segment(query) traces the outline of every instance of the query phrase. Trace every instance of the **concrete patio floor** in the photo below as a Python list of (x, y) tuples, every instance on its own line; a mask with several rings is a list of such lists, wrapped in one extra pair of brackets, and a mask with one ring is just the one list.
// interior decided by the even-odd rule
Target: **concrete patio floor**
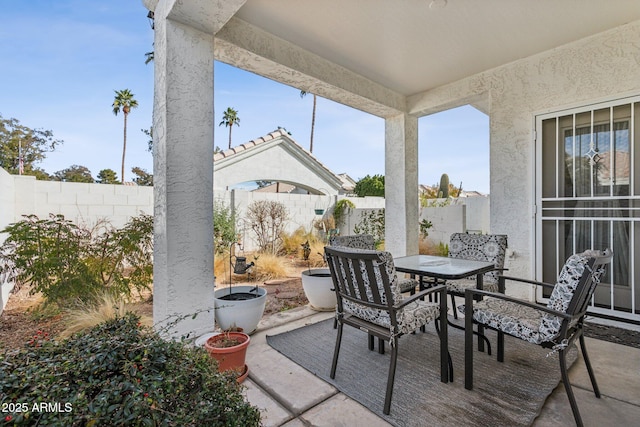
[[(284, 426), (288, 427), (309, 426), (388, 426), (388, 423), (363, 406), (279, 353), (266, 343), (266, 334), (274, 335), (333, 317), (333, 312), (316, 312), (306, 306), (264, 317), (252, 337), (247, 356), (250, 376), (244, 383), (248, 400), (261, 409), (264, 426)], [(636, 425), (640, 419), (640, 349), (599, 340), (587, 338), (587, 347), (602, 396), (599, 400), (593, 394), (584, 362), (580, 357), (570, 370), (570, 379), (585, 426), (599, 426), (608, 425), (625, 426)], [(563, 384), (561, 382), (548, 398), (540, 414), (533, 423), (534, 427), (575, 425)]]

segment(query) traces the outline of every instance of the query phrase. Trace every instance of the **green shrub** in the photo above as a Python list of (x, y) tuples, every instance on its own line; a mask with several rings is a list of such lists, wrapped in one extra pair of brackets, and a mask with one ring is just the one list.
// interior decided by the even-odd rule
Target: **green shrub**
[(236, 216), (232, 209), (221, 199), (214, 199), (213, 209), (214, 241), (216, 255), (228, 252), (229, 247), (232, 243), (237, 241), (236, 230)]
[(367, 175), (359, 180), (358, 179), (353, 191), (358, 197), (373, 196), (384, 197), (385, 193), (385, 177), (382, 175), (375, 175), (373, 176)]
[(439, 242), (436, 255), (443, 256), (445, 257), (448, 256), (449, 250), (448, 244), (441, 242)]
[(423, 219), (423, 220), (419, 222), (420, 236), (426, 239), (429, 235), (428, 230), (433, 226), (432, 222), (426, 219)]
[(14, 275), (17, 283), (31, 283), (33, 293), (42, 292), (46, 303), (54, 302), (63, 305), (78, 301), (89, 301), (107, 290), (114, 295), (130, 295), (132, 289), (143, 290), (152, 282), (153, 264), (153, 216), (143, 214), (133, 218), (121, 230), (103, 225), (101, 234), (95, 235), (92, 231), (74, 224), (63, 216), (51, 214), (48, 219), (40, 219), (35, 215), (25, 216), (23, 220), (8, 226), (2, 231), (8, 233), (8, 237), (0, 248), (0, 274), (7, 273)]
[[(218, 374), (216, 362), (201, 348), (188, 347), (182, 342), (166, 341), (150, 329), (140, 326), (138, 318), (130, 313), (123, 317), (100, 324), (89, 331), (60, 342), (47, 341), (44, 336), (36, 336), (24, 349), (0, 355), (0, 394), (3, 404), (15, 410), (4, 414), (0, 421), (3, 425), (92, 426), (253, 426), (260, 424), (259, 411), (244, 400), (241, 389), (232, 375)], [(47, 410), (38, 410), (41, 404), (58, 406)]]
[(103, 233), (95, 238), (92, 243), (92, 250), (88, 260), (98, 260), (98, 265), (92, 271), (99, 276), (102, 287), (113, 287), (116, 295), (129, 295), (132, 289), (141, 290), (148, 289), (153, 277), (153, 216), (142, 214), (133, 218), (121, 229), (108, 229)]
[(335, 227), (340, 227), (344, 218), (345, 214), (349, 212), (350, 209), (355, 209), (355, 204), (347, 199), (342, 199), (337, 201), (335, 205), (333, 210), (333, 214), (335, 222)]
[(33, 292), (41, 292), (46, 300), (55, 300), (72, 299), (96, 292), (99, 288), (99, 279), (92, 273), (88, 264), (83, 261), (91, 255), (91, 233), (67, 220), (61, 215), (50, 215), (49, 219), (40, 219), (35, 215), (28, 215), (22, 220), (6, 227), (3, 231), (9, 235), (0, 250), (2, 261), (0, 268), (5, 269), (11, 268), (18, 283), (31, 283)]
[(376, 247), (380, 246), (384, 240), (385, 236), (385, 209), (375, 209), (361, 214), (360, 220), (354, 227), (354, 234), (371, 234), (374, 238)]

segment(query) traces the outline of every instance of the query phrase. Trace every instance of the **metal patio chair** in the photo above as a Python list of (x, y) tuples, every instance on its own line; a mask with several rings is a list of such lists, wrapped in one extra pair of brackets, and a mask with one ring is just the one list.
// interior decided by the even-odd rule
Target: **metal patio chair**
[[(375, 240), (372, 234), (356, 234), (358, 235), (335, 236), (329, 240), (329, 246), (337, 246), (349, 248), (371, 250), (375, 250)], [(412, 278), (398, 277), (398, 285), (402, 293), (408, 292), (412, 295), (414, 294), (419, 283), (416, 279)]]
[[(496, 269), (485, 274), (483, 278), (483, 289), (492, 292), (498, 292), (498, 275), (505, 271), (504, 267), (507, 244), (507, 235), (499, 234), (479, 234), (453, 233), (450, 238), (449, 247), (449, 257), (453, 258), (489, 262), (494, 263)], [(453, 310), (454, 318), (458, 319), (455, 298), (457, 296), (464, 298), (466, 289), (476, 289), (476, 277), (472, 276), (468, 278), (446, 282), (447, 292), (450, 296)]]
[[(473, 389), (473, 357), (472, 324), (482, 325), (498, 332), (498, 344), (497, 357), (500, 362), (504, 362), (504, 333), (558, 352), (562, 379), (577, 426), (583, 426), (582, 421), (568, 376), (566, 359), (567, 353), (576, 340), (579, 340), (582, 353), (595, 395), (599, 398), (600, 394), (587, 352), (583, 332), (583, 322), (594, 291), (612, 258), (612, 253), (608, 249), (604, 251), (588, 251), (570, 256), (562, 268), (555, 285), (524, 279), (500, 276), (498, 284), (498, 293), (485, 290), (467, 289), (465, 296), (465, 305), (460, 307), (461, 312), (465, 312), (465, 389)], [(549, 300), (546, 306), (504, 295), (505, 281), (540, 286), (552, 290)], [(479, 296), (485, 297), (480, 301), (474, 300)]]
[[(337, 335), (330, 377), (335, 378), (344, 325), (355, 327), (390, 343), (391, 353), (383, 413), (389, 415), (393, 390), (399, 344), (399, 338), (403, 335), (414, 331), (427, 323), (434, 321), (440, 340), (440, 359), (441, 381), (447, 383), (453, 374), (448, 351), (445, 287), (441, 285), (422, 291), (404, 300), (400, 291), (392, 257), (389, 252), (353, 249), (326, 246), (324, 250), (334, 284), (337, 298)], [(420, 300), (430, 294), (440, 294), (437, 303)]]

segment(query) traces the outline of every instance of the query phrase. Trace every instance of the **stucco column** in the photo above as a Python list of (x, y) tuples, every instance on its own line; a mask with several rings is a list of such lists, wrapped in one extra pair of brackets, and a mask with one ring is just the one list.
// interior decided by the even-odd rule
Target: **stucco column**
[(395, 256), (418, 254), (418, 218), (419, 214), (418, 197), (418, 126), (417, 117), (403, 114), (385, 119), (385, 249), (389, 251)]
[[(187, 317), (171, 328), (171, 334), (197, 336), (214, 328), (213, 295), (213, 149), (214, 125), (213, 96), (213, 36), (162, 16), (168, 13), (156, 9), (155, 32), (155, 88), (153, 132), (154, 136), (154, 202), (155, 206), (154, 249), (154, 295), (153, 314), (155, 324), (174, 321), (176, 312)], [(193, 313), (200, 313), (192, 320)]]

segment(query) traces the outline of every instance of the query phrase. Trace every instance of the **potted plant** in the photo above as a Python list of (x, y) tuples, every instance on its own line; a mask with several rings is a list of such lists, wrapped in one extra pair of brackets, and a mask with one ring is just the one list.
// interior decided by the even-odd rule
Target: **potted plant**
[[(337, 303), (335, 292), (333, 288), (333, 283), (330, 272), (328, 268), (318, 268), (312, 269), (309, 267), (301, 273), (302, 286), (311, 308), (317, 311), (330, 311), (334, 310)], [(309, 241), (302, 244), (304, 257), (307, 262), (310, 252)]]
[(303, 289), (308, 300), (311, 308), (317, 311), (330, 311), (334, 310), (337, 302), (335, 292), (333, 288), (333, 282), (328, 268), (311, 269), (303, 270), (301, 276)]
[(250, 342), (250, 336), (242, 332), (229, 330), (211, 337), (206, 340), (204, 347), (212, 357), (218, 361), (218, 370), (221, 372), (232, 370), (238, 375), (237, 381), (242, 382), (248, 374), (248, 368), (245, 362), (246, 356), (246, 352)]
[[(218, 326), (221, 330), (228, 330), (234, 327), (242, 328), (248, 335), (254, 332), (264, 312), (267, 294), (266, 290), (257, 286), (246, 285), (240, 286), (232, 286), (232, 274), (247, 274), (255, 264), (254, 262), (247, 264), (246, 257), (231, 256), (231, 250), (234, 245), (241, 245), (237, 242), (233, 242), (230, 247), (230, 256), (229, 263), (230, 267), (229, 278), (229, 287), (215, 290), (214, 295), (215, 318)], [(234, 257), (236, 261), (234, 265), (233, 261)]]

